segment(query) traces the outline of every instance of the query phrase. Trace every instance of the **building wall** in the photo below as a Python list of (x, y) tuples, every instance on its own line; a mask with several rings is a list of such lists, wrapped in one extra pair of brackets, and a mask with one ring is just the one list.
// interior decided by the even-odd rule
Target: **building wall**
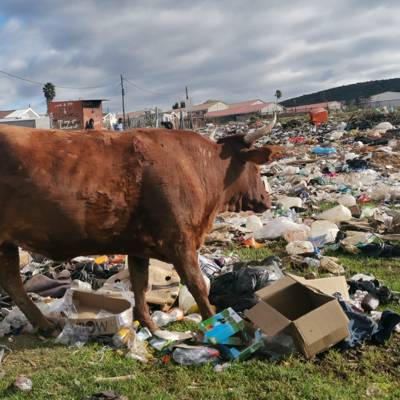
[(94, 128), (97, 129), (103, 129), (103, 125), (102, 120), (103, 118), (102, 107), (86, 107), (84, 103), (83, 112), (83, 129), (85, 125), (87, 121), (88, 121), (92, 118), (94, 121)]
[(27, 119), (23, 120), (19, 119), (13, 119), (9, 118), (11, 119), (6, 119), (0, 120), (0, 124), (12, 125), (26, 127), (33, 128), (37, 127), (35, 125), (35, 120), (33, 119)]
[(82, 101), (67, 101), (65, 102), (50, 102), (49, 106), (49, 110), (50, 118), (52, 122), (52, 127), (56, 129), (63, 129), (67, 130), (72, 129), (84, 129), (83, 112)]
[(389, 91), (374, 95), (369, 98), (370, 103), (371, 102), (385, 101), (394, 100), (399, 100), (400, 98), (400, 92), (394, 92)]
[(50, 119), (47, 117), (39, 117), (41, 118), (27, 119), (12, 119), (12, 118), (0, 120), (0, 124), (4, 124), (11, 125), (27, 127), (32, 128), (49, 129), (50, 127)]
[(262, 108), (261, 113), (266, 114), (272, 114), (277, 111), (277, 112), (281, 113), (284, 109), (281, 105), (277, 104), (271, 103)]
[(217, 111), (224, 110), (228, 108), (228, 105), (224, 103), (220, 102), (217, 102), (209, 107), (206, 111), (207, 112), (212, 112)]
[(400, 106), (400, 97), (399, 99), (382, 101), (378, 101), (370, 102), (368, 103), (369, 107), (374, 108), (379, 108), (386, 107), (389, 109), (393, 108), (394, 109), (399, 108)]

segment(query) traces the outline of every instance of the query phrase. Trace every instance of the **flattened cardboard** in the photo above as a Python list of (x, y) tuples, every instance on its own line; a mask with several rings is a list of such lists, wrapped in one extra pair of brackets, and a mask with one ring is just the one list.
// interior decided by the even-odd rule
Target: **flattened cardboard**
[(341, 294), (344, 300), (350, 300), (350, 298), (345, 277), (343, 276), (328, 277), (324, 278), (312, 279), (308, 280), (302, 277), (293, 274), (287, 273), (286, 275), (290, 276), (297, 281), (303, 284), (314, 288), (326, 294), (331, 296), (337, 292)]
[[(72, 300), (77, 312), (77, 318), (64, 318), (60, 317), (55, 319), (63, 325), (68, 321), (72, 324), (87, 327), (89, 336), (111, 335), (116, 333), (120, 328), (132, 325), (133, 321), (133, 310), (130, 302), (124, 299), (109, 297), (103, 295), (90, 292), (78, 291), (72, 291)], [(106, 311), (113, 314), (97, 318), (98, 313), (102, 310)]]
[(245, 313), (250, 320), (268, 336), (273, 336), (283, 331), (291, 335), (297, 347), (307, 358), (311, 358), (347, 337), (349, 333), (348, 328), (348, 320), (339, 303), (334, 297), (327, 295), (301, 283), (288, 275), (277, 282), (257, 292), (260, 302)]
[[(179, 294), (180, 277), (172, 265), (155, 259), (150, 259), (149, 270), (149, 283), (148, 290), (146, 293), (146, 301), (151, 304), (155, 304), (163, 306), (163, 310), (168, 310), (176, 300)], [(120, 293), (113, 288), (116, 282), (124, 282), (124, 286), (131, 288), (129, 271), (127, 266), (123, 270), (109, 278), (105, 283), (101, 291), (115, 297), (120, 297)]]

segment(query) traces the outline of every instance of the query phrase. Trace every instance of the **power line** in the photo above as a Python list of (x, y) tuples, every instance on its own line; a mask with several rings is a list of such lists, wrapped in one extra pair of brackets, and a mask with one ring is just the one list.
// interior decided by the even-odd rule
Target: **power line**
[(179, 93), (170, 94), (168, 93), (164, 93), (156, 91), (149, 89), (144, 88), (140, 86), (128, 79), (124, 77), (124, 81), (128, 82), (130, 84), (136, 88), (142, 91), (146, 92), (160, 96), (171, 97), (181, 96), (181, 94)]
[[(27, 82), (33, 84), (42, 86), (46, 83), (19, 76), (12, 73), (2, 70), (0, 70), (0, 73), (8, 77), (16, 79)], [(93, 86), (79, 87), (72, 87), (54, 84), (55, 88), (74, 90), (78, 90), (93, 89), (105, 87), (109, 86), (114, 85), (114, 82), (111, 83)]]

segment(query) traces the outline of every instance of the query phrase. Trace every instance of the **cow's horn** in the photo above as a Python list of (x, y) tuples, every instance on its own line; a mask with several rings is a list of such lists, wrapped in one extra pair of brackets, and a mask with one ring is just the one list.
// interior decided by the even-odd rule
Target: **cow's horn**
[(249, 144), (253, 143), (254, 142), (271, 131), (275, 124), (276, 123), (277, 115), (278, 114), (274, 113), (274, 117), (272, 121), (269, 125), (265, 126), (262, 127), (246, 134), (245, 138), (244, 136), (244, 141)]

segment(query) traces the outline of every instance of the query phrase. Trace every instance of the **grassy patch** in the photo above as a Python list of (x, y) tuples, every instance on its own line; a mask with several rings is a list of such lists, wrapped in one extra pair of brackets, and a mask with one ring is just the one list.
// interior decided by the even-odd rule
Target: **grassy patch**
[[(13, 352), (1, 364), (4, 377), (0, 381), (0, 399), (79, 399), (100, 391), (113, 390), (125, 395), (130, 399), (254, 399), (396, 399), (400, 398), (400, 338), (398, 334), (384, 347), (369, 346), (356, 350), (343, 353), (333, 349), (308, 362), (301, 355), (294, 355), (279, 363), (257, 360), (236, 364), (217, 374), (210, 365), (199, 367), (182, 367), (171, 362), (165, 365), (158, 361), (154, 364), (145, 365), (125, 358), (123, 352), (113, 351), (98, 344), (90, 344), (80, 349), (72, 349), (56, 345), (51, 341), (43, 341), (34, 336), (15, 337), (13, 343), (4, 338), (0, 342), (12, 348)], [(371, 273), (394, 290), (400, 291), (400, 260), (380, 260), (354, 255), (335, 253), (345, 267), (347, 277), (358, 272)], [(282, 255), (283, 242), (269, 242), (265, 248), (256, 250), (241, 248), (230, 249), (244, 259), (262, 259), (271, 255)], [(17, 393), (10, 387), (16, 377), (22, 373), (33, 380), (33, 391), (29, 394)], [(133, 375), (131, 379), (125, 381), (96, 383), (95, 377), (111, 377)], [(175, 323), (168, 328), (176, 330), (194, 329), (194, 324)], [(391, 304), (390, 308), (400, 311), (399, 305)]]

